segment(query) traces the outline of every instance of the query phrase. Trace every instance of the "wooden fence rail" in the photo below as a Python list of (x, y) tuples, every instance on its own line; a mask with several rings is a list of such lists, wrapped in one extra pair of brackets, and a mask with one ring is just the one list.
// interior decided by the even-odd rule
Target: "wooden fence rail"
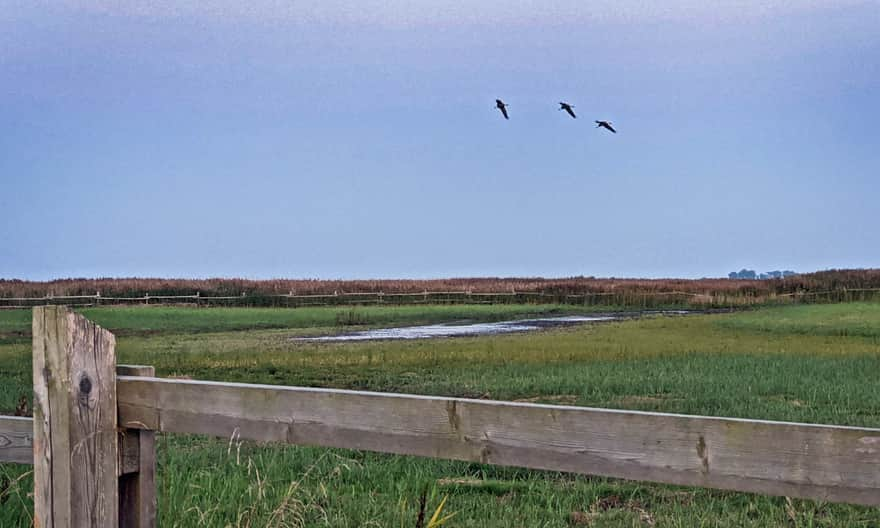
[(521, 403), (323, 389), (144, 378), (119, 377), (117, 391), (120, 421), (127, 427), (177, 433), (195, 433), (267, 441), (355, 449), (514, 466), (835, 501), (880, 505), (880, 429), (829, 426)]
[(880, 505), (880, 429), (806, 424), (413, 395), (155, 378), (150, 367), (115, 365), (113, 335), (62, 307), (37, 307), (34, 312), (35, 418), (0, 417), (0, 462), (35, 463), (35, 516), (38, 526), (156, 526), (154, 432), (191, 433), (283, 443), (355, 449), (741, 491), (876, 506)]
[(9, 462), (23, 464), (33, 464), (33, 419), (25, 417), (0, 416), (0, 462)]

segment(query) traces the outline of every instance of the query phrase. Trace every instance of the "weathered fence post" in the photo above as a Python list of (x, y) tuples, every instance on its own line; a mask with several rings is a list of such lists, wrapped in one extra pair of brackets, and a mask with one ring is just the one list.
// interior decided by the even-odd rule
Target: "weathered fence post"
[(38, 306), (33, 312), (34, 432), (35, 526), (43, 528), (118, 527), (118, 498), (117, 465), (118, 449), (117, 426), (115, 338), (112, 334), (63, 306)]
[[(155, 432), (135, 429), (126, 429), (123, 422), (120, 436), (121, 446), (119, 450), (120, 455), (119, 500), (119, 527), (124, 528), (153, 528), (157, 524)], [(153, 377), (155, 374), (153, 366), (131, 365), (118, 365), (115, 372), (119, 376), (132, 376)]]

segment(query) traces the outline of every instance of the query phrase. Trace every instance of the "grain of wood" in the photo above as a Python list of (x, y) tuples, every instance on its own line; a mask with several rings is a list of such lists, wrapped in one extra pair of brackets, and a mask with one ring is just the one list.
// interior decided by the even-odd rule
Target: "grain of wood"
[(62, 306), (44, 306), (34, 308), (33, 321), (35, 514), (35, 525), (41, 527), (114, 527), (118, 525), (118, 512), (115, 350), (115, 339), (112, 334)]
[(28, 417), (0, 416), (0, 462), (5, 462), (23, 464), (33, 464), (33, 419)]
[(245, 439), (366, 450), (560, 471), (870, 505), (880, 505), (880, 429), (870, 429), (533, 404), (322, 389), (192, 381), (120, 377), (118, 387), (120, 419), (125, 425), (178, 433), (201, 433), (227, 438), (235, 431)]
[[(60, 406), (52, 412), (50, 405), (50, 385), (53, 381), (50, 375), (49, 355), (61, 355), (58, 326), (65, 323), (58, 318), (57, 307), (51, 306), (34, 308), (32, 323), (34, 392), (33, 410), (34, 439), (34, 466), (35, 493), (34, 497), (35, 527), (70, 526), (69, 497), (69, 489), (59, 485), (61, 494), (55, 497), (53, 480), (69, 482), (69, 474), (63, 474), (66, 460), (57, 464), (57, 478), (54, 474), (56, 462), (53, 457), (53, 449), (62, 448), (69, 454), (69, 448), (62, 443), (68, 441), (60, 431), (59, 416), (68, 414), (66, 406)], [(53, 401), (59, 391), (55, 386), (52, 396)], [(52, 436), (53, 430), (58, 431), (54, 442)], [(53, 429), (53, 420), (59, 429)], [(58, 502), (56, 509), (56, 497)]]

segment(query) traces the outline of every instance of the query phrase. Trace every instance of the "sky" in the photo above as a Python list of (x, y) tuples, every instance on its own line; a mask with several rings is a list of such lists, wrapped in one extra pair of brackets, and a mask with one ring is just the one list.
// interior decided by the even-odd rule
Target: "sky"
[[(43, 280), (66, 277), (422, 278), (476, 276), (718, 277), (743, 267), (757, 270), (880, 267), (880, 1), (664, 1), (601, 0), (444, 2), (419, 0), (295, 1), (0, 0), (0, 278)], [(510, 121), (493, 108), (496, 97), (509, 104)], [(613, 121), (617, 134), (594, 128), (596, 119)], [(577, 120), (557, 110), (559, 100), (573, 104)]]

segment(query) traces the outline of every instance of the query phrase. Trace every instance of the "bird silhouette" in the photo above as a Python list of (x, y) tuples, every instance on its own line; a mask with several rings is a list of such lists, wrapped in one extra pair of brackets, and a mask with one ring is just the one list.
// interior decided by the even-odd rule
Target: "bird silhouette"
[(616, 130), (611, 126), (611, 122), (607, 121), (602, 121), (596, 120), (597, 126), (596, 128), (602, 127), (612, 132), (612, 133), (616, 133)]
[(505, 119), (509, 119), (508, 113), (506, 109), (508, 105), (503, 102), (502, 100), (498, 99), (496, 99), (496, 107), (500, 110), (503, 115)]
[(564, 102), (559, 102), (560, 106), (561, 107), (557, 110), (565, 110), (572, 118), (576, 118), (576, 116), (573, 110), (574, 106)]

